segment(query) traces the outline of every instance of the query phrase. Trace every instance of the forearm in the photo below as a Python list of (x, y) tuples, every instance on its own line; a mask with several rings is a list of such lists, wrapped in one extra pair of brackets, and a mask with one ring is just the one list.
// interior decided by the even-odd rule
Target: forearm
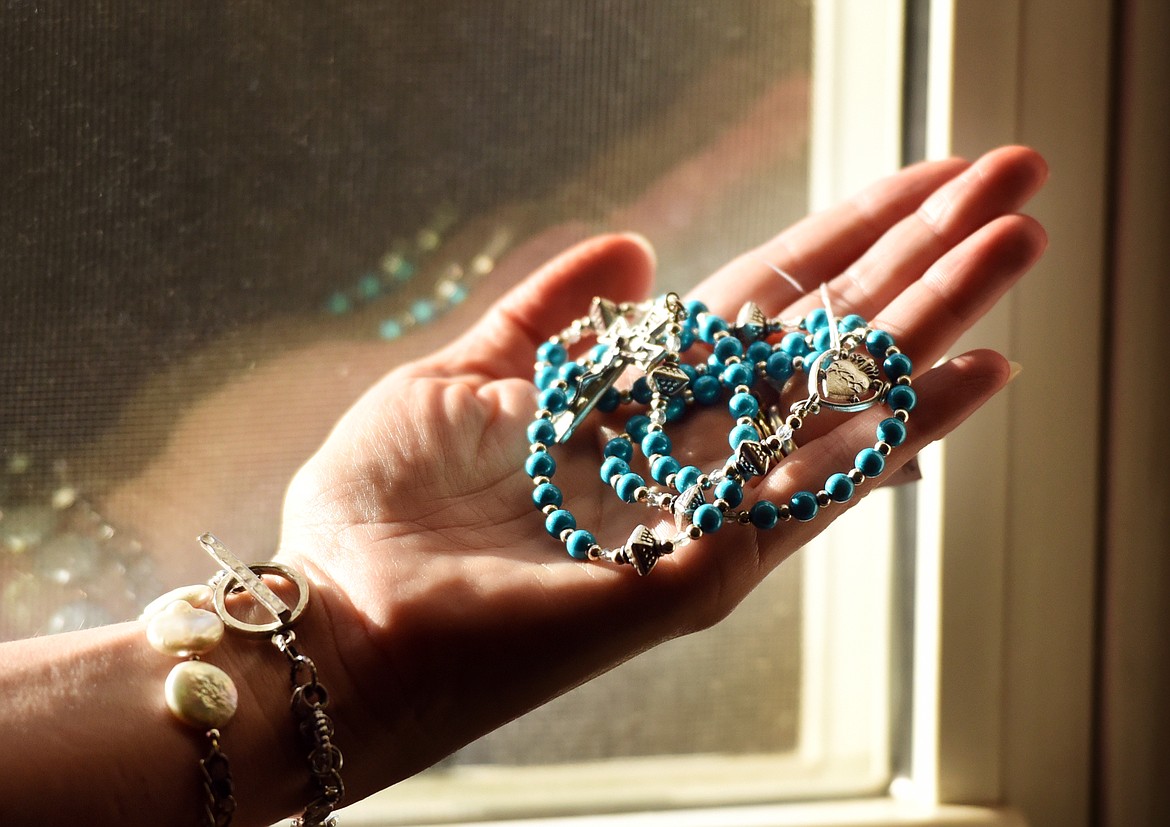
[[(209, 748), (205, 734), (178, 721), (167, 708), (162, 685), (177, 660), (161, 655), (147, 644), (143, 623), (132, 623), (0, 645), (0, 735), (6, 747), (0, 751), (0, 808), (4, 823), (158, 825), (198, 825), (204, 798), (198, 764)], [(204, 659), (222, 667), (239, 687), (239, 710), (223, 729), (219, 746), (230, 762), (238, 807), (233, 825), (267, 825), (298, 810), (314, 796), (304, 755), (289, 708), (289, 683), (284, 658), (265, 642), (230, 636)]]

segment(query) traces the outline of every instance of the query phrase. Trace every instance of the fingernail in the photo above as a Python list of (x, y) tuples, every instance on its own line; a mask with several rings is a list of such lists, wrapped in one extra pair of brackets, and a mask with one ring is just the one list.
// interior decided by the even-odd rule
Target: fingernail
[(1013, 382), (1022, 371), (1022, 365), (1017, 362), (1009, 360), (1009, 368), (1010, 366), (1009, 376), (1005, 385)]

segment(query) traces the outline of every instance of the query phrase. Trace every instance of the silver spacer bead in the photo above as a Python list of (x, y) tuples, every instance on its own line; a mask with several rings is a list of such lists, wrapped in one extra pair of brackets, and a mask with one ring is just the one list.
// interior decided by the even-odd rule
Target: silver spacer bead
[(866, 478), (863, 472), (857, 468), (853, 468), (848, 473), (849, 479), (856, 485), (862, 484)]
[(910, 417), (910, 412), (905, 409), (900, 409), (895, 411), (893, 415), (903, 423), (907, 423)]
[(532, 480), (534, 487), (547, 483), (551, 482), (551, 478), (547, 476), (541, 475), (532, 478)]
[(694, 524), (690, 524), (686, 530), (687, 537), (693, 540), (696, 540), (702, 537), (703, 533), (701, 528)]
[(880, 441), (875, 444), (875, 449), (883, 456), (889, 456), (892, 450), (892, 446), (888, 443), (884, 441)]
[(547, 451), (547, 447), (546, 444), (539, 442), (535, 442), (530, 444), (529, 448), (529, 452), (533, 454), (545, 451)]

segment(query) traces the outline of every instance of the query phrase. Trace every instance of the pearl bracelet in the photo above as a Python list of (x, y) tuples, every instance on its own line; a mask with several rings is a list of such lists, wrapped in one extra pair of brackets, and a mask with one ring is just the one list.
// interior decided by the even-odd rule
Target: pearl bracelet
[[(228, 827), (236, 805), (227, 759), (219, 750), (219, 729), (228, 723), (236, 711), (238, 694), (234, 683), (221, 669), (197, 659), (220, 643), (226, 628), (246, 635), (266, 637), (286, 659), (290, 669), (291, 707), (304, 743), (308, 750), (307, 762), (317, 794), (294, 824), (298, 827), (332, 827), (337, 824), (332, 812), (345, 794), (341, 774), (343, 756), (333, 740), (334, 724), (325, 710), (329, 701), (327, 689), (319, 682), (316, 664), (299, 650), (292, 627), (307, 609), (310, 593), (307, 580), (298, 571), (277, 563), (243, 564), (212, 534), (203, 534), (197, 541), (222, 569), (208, 584), (178, 588), (153, 601), (144, 612), (149, 644), (161, 653), (190, 659), (174, 667), (165, 684), (167, 706), (182, 722), (205, 730), (211, 747), (207, 757), (200, 761), (205, 797), (202, 823), (211, 827)], [(273, 618), (267, 622), (245, 621), (232, 612), (228, 598), (241, 598), (246, 595)], [(291, 607), (261, 579), (266, 575), (283, 579), (296, 591)]]

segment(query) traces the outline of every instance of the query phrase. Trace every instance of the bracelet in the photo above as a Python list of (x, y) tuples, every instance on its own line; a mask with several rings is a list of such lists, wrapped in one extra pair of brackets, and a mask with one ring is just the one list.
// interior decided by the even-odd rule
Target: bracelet
[[(203, 534), (197, 541), (222, 569), (211, 581), (216, 611), (224, 624), (236, 631), (253, 636), (269, 636), (270, 642), (289, 662), (292, 694), (290, 704), (303, 743), (308, 749), (307, 762), (317, 795), (306, 807), (301, 817), (293, 821), (294, 827), (334, 827), (337, 819), (331, 814), (344, 796), (344, 786), (341, 776), (343, 758), (340, 750), (333, 742), (334, 724), (325, 710), (328, 704), (328, 692), (319, 681), (315, 663), (297, 648), (292, 628), (307, 607), (310, 592), (307, 580), (296, 570), (278, 563), (269, 562), (246, 565), (231, 553), (213, 534)], [(246, 593), (274, 618), (266, 623), (245, 622), (230, 612), (227, 597)], [(296, 590), (296, 602), (290, 607), (260, 579), (265, 574), (286, 579)]]
[[(310, 593), (308, 581), (298, 571), (278, 563), (243, 564), (212, 534), (203, 534), (197, 541), (221, 568), (208, 584), (183, 587), (154, 600), (143, 612), (150, 646), (163, 653), (188, 659), (173, 668), (164, 686), (168, 708), (184, 723), (205, 730), (210, 746), (207, 756), (200, 763), (204, 792), (202, 824), (212, 827), (228, 827), (236, 807), (228, 761), (219, 748), (220, 730), (236, 712), (238, 693), (230, 677), (219, 668), (198, 659), (218, 645), (227, 628), (246, 635), (264, 637), (285, 657), (290, 668), (291, 699), (290, 707), (307, 751), (307, 764), (317, 794), (294, 824), (298, 827), (335, 827), (336, 819), (332, 814), (345, 794), (341, 774), (343, 756), (333, 740), (334, 725), (326, 710), (329, 693), (319, 680), (315, 662), (299, 650), (292, 627), (307, 609)], [(245, 621), (232, 612), (228, 599), (246, 594), (273, 618), (266, 622)], [(265, 574), (286, 580), (296, 592), (291, 607), (261, 579)]]
[(233, 681), (222, 669), (198, 659), (218, 646), (224, 634), (224, 624), (216, 613), (206, 610), (212, 603), (212, 591), (207, 585), (177, 588), (152, 602), (143, 610), (142, 619), (147, 621), (146, 637), (151, 647), (163, 654), (187, 659), (172, 668), (165, 682), (164, 693), (167, 705), (176, 718), (188, 725), (204, 731), (209, 745), (207, 755), (199, 761), (203, 795), (202, 824), (208, 827), (228, 827), (236, 806), (229, 762), (219, 747), (220, 731), (232, 718), (237, 708), (238, 694)]
[[(588, 314), (539, 346), (533, 379), (539, 390), (537, 415), (527, 430), (530, 445), (524, 471), (533, 479), (533, 502), (545, 515), (545, 531), (562, 541), (571, 557), (632, 565), (638, 574), (647, 574), (661, 557), (731, 521), (767, 530), (786, 520), (810, 521), (828, 504), (849, 502), (859, 484), (884, 472), (887, 455), (906, 440), (909, 412), (917, 402), (911, 383), (912, 364), (887, 332), (871, 327), (861, 316), (834, 317), (826, 289), (822, 288), (824, 306), (797, 320), (768, 319), (755, 303), (745, 303), (732, 326), (696, 301), (683, 304), (674, 293), (652, 302), (616, 304), (596, 297)], [(621, 547), (605, 550), (563, 505), (564, 495), (551, 480), (557, 466), (548, 450), (553, 443), (566, 442), (593, 408), (607, 413), (630, 401), (647, 406), (647, 412), (629, 416), (624, 432), (609, 440), (603, 448), (600, 476), (625, 503), (640, 503), (674, 514), (676, 531), (666, 538), (640, 524)], [(851, 469), (830, 475), (819, 491), (797, 491), (781, 506), (762, 498), (746, 510), (735, 510), (744, 499), (744, 486), (797, 449), (795, 434), (806, 418), (826, 409), (852, 414), (884, 402), (892, 413), (876, 426), (877, 441), (857, 454)], [(693, 403), (714, 405), (729, 391), (728, 409), (735, 421), (727, 437), (733, 453), (709, 474), (675, 459), (665, 425), (682, 417)], [(807, 374), (807, 393), (782, 415), (777, 404), (766, 405), (754, 387), (762, 379), (780, 395), (796, 372)], [(705, 363), (688, 365), (680, 359), (696, 340), (713, 346)], [(596, 334), (598, 344), (577, 361), (568, 360), (568, 349), (588, 332)], [(647, 461), (653, 485), (630, 467), (636, 442)], [(613, 385), (631, 364), (643, 372), (626, 392)], [(705, 492), (713, 488), (714, 501), (708, 504)]]

